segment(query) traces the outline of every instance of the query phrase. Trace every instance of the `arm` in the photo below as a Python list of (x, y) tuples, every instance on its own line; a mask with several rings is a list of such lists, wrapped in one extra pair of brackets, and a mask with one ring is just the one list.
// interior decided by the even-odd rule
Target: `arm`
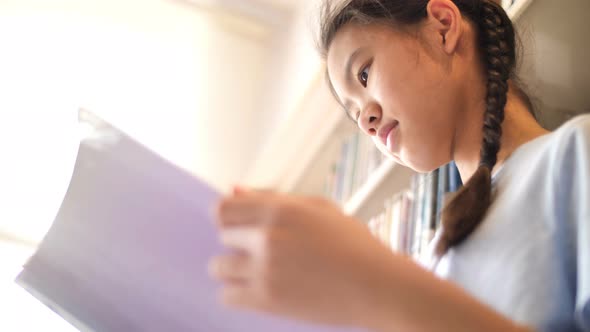
[(380, 332), (401, 331), (451, 331), (455, 332), (466, 331), (507, 331), (522, 332), (531, 330), (525, 327), (519, 326), (480, 302), (452, 283), (441, 279), (419, 266), (409, 259), (398, 255), (392, 255), (387, 262), (379, 265), (384, 269), (374, 274), (377, 278), (369, 291), (375, 300), (373, 307), (378, 309), (370, 319), (370, 328)]
[(234, 254), (214, 258), (211, 263), (211, 274), (225, 283), (220, 296), (225, 305), (270, 313), (307, 321), (327, 324), (362, 327), (381, 332), (398, 331), (450, 331), (454, 332), (469, 331), (526, 331), (479, 302), (451, 283), (442, 280), (422, 268), (408, 258), (395, 254), (373, 237), (366, 226), (343, 214), (338, 207), (322, 199), (256, 192), (250, 192), (228, 197), (221, 202), (217, 210), (221, 242), (228, 248), (239, 250), (240, 255)]

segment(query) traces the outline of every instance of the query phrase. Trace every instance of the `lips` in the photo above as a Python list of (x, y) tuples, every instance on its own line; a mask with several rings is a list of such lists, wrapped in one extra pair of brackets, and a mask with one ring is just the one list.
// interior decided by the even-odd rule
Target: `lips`
[(391, 132), (399, 125), (399, 121), (394, 121), (392, 122), (387, 124), (378, 129), (377, 135), (384, 146), (387, 146), (390, 150), (391, 148), (390, 144), (388, 144), (388, 138)]

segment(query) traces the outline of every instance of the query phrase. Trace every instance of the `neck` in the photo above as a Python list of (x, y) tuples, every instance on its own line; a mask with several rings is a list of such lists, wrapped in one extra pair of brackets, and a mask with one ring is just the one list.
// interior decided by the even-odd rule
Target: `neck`
[[(505, 111), (505, 118), (502, 124), (502, 132), (500, 148), (497, 157), (497, 162), (492, 171), (492, 175), (500, 168), (508, 157), (520, 146), (538, 137), (548, 133), (548, 131), (541, 127), (530, 113), (527, 108), (515, 94), (509, 91)], [(462, 179), (464, 183), (473, 175), (479, 166), (480, 158), (480, 153), (483, 137), (482, 131), (483, 123), (483, 112), (485, 105), (480, 99), (468, 109), (473, 110), (473, 108), (483, 110), (480, 112), (465, 111), (464, 122), (457, 128), (453, 158), (457, 165)]]

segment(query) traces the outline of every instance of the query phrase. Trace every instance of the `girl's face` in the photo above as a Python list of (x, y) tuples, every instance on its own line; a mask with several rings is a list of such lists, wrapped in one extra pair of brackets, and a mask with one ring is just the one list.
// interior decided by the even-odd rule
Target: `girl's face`
[(440, 32), (423, 26), (414, 28), (418, 35), (394, 30), (393, 28), (378, 24), (361, 25), (350, 22), (338, 31), (330, 46), (327, 59), (328, 74), (335, 92), (351, 118), (357, 122), (361, 130), (371, 136), (378, 147), (397, 161), (419, 172), (431, 171), (452, 160), (455, 136), (465, 102), (463, 92), (469, 88), (469, 82), (465, 82), (467, 67), (446, 49)]

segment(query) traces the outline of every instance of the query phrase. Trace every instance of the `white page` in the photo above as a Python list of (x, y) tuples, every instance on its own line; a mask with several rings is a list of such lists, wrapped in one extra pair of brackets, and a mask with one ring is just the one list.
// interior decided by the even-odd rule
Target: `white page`
[(71, 182), (55, 221), (36, 252), (26, 265), (17, 279), (18, 283), (80, 330), (87, 331), (201, 331), (212, 332), (255, 331), (318, 332), (343, 331), (343, 328), (320, 327), (269, 316), (226, 309), (218, 303), (216, 295), (219, 285), (207, 276), (207, 262), (212, 256), (223, 253), (209, 212), (219, 195), (206, 184), (153, 153), (113, 127), (87, 111), (80, 111), (80, 121), (90, 126), (90, 136), (81, 141), (77, 159)]

